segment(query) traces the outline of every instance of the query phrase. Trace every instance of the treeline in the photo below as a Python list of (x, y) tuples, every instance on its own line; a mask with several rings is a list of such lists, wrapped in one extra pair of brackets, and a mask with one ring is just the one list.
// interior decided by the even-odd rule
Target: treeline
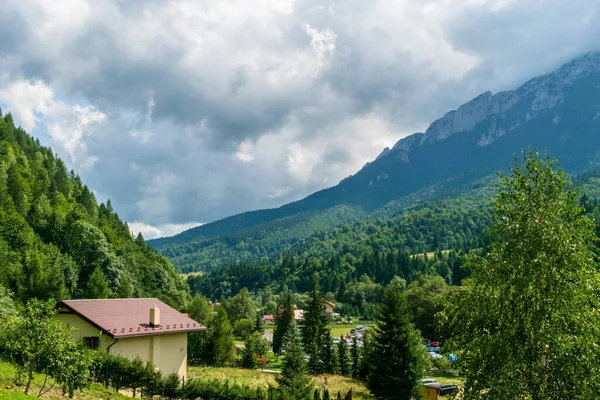
[(244, 288), (259, 294), (288, 291), (303, 293), (310, 291), (312, 277), (317, 273), (320, 286), (324, 293), (329, 293), (330, 299), (344, 303), (338, 309), (343, 315), (356, 316), (372, 319), (376, 311), (373, 305), (379, 303), (383, 294), (383, 287), (395, 279), (403, 280), (405, 287), (424, 275), (441, 277), (449, 284), (459, 285), (469, 275), (469, 268), (465, 264), (468, 256), (461, 251), (437, 251), (428, 257), (427, 254), (410, 255), (402, 250), (396, 251), (368, 253), (358, 259), (351, 255), (336, 256), (326, 260), (310, 257), (306, 259), (287, 257), (274, 265), (259, 265), (237, 264), (200, 276), (195, 275), (187, 277), (192, 295), (199, 293), (214, 300), (231, 298), (241, 292)]
[(0, 114), (0, 264), (3, 268), (0, 283), (10, 289), (21, 302), (34, 297), (41, 299), (124, 297), (159, 297), (174, 306), (181, 306), (187, 298), (187, 287), (170, 262), (146, 245), (141, 234), (134, 238), (128, 227), (113, 209), (110, 200), (98, 205), (93, 193), (73, 171), (68, 172), (62, 160), (20, 128), (15, 127), (12, 116)]

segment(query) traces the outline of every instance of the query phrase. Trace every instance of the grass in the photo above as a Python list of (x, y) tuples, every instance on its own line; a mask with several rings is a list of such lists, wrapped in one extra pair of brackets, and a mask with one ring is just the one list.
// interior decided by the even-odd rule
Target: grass
[(344, 336), (350, 333), (351, 329), (353, 329), (357, 326), (360, 325), (369, 326), (374, 324), (362, 323), (357, 323), (355, 324), (344, 324), (340, 325), (332, 324), (326, 325), (328, 326), (326, 327), (331, 329), (331, 337), (334, 338), (339, 338), (340, 336)]
[[(0, 399), (30, 399), (35, 398), (43, 384), (44, 376), (40, 374), (35, 374), (33, 382), (29, 393), (31, 396), (24, 395), (24, 386), (16, 386), (14, 382), (14, 378), (16, 370), (11, 364), (4, 362), (0, 362)], [(118, 400), (130, 399), (113, 391), (105, 389), (102, 385), (94, 383), (88, 389), (75, 393), (74, 398), (81, 400), (93, 400), (97, 399)], [(63, 398), (60, 388), (55, 387), (42, 397), (45, 399), (57, 400)], [(52, 379), (48, 377), (47, 387), (53, 383)]]
[(429, 371), (425, 374), (425, 378), (431, 378), (436, 379), (438, 383), (443, 384), (456, 384), (460, 386), (464, 386), (465, 377), (460, 376), (456, 376), (448, 372), (436, 371)]
[[(263, 372), (259, 370), (253, 370), (233, 368), (199, 367), (188, 367), (188, 378), (216, 379), (221, 381), (227, 380), (232, 384), (246, 385), (252, 388), (266, 388), (270, 385), (276, 386), (275, 378), (277, 374)], [(329, 392), (334, 396), (340, 391), (343, 395), (353, 388), (353, 398), (360, 399), (367, 399), (372, 398), (363, 383), (357, 381), (343, 376), (327, 376)], [(323, 376), (316, 376), (312, 378), (316, 386), (320, 387), (323, 383)]]

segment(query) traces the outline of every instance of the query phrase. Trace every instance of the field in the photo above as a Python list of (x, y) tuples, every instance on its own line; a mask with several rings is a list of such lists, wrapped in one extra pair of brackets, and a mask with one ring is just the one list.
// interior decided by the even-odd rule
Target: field
[[(270, 385), (276, 386), (275, 379), (276, 374), (272, 373), (263, 372), (259, 370), (252, 370), (232, 368), (198, 367), (188, 367), (188, 378), (199, 377), (205, 379), (209, 379), (228, 380), (232, 384), (236, 383), (242, 385), (246, 385), (253, 388), (266, 388)], [(357, 381), (350, 378), (339, 376), (327, 376), (329, 392), (335, 396), (339, 390), (344, 394), (352, 388), (355, 399), (367, 399), (372, 398), (363, 383)], [(323, 376), (317, 376), (313, 378), (315, 385), (320, 387), (323, 383)]]

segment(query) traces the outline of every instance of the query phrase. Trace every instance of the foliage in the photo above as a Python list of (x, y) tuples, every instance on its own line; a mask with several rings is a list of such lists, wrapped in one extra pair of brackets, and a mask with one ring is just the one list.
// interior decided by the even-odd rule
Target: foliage
[(308, 365), (308, 371), (312, 374), (318, 374), (323, 372), (323, 365), (325, 361), (323, 357), (323, 348), (326, 344), (324, 338), (326, 331), (327, 318), (324, 312), (325, 311), (324, 300), (319, 290), (318, 275), (314, 274), (312, 280), (312, 288), (310, 294), (308, 306), (304, 311), (303, 315), (303, 319), (302, 339), (304, 347), (307, 351), (309, 356)]
[(373, 394), (378, 398), (384, 399), (393, 398), (410, 400), (420, 398), (422, 394), (417, 380), (422, 377), (424, 364), (424, 354), (421, 337), (411, 322), (406, 300), (397, 286), (390, 285), (386, 290), (382, 302), (381, 311), (374, 332), (368, 353), (369, 372), (367, 381), (367, 385)]
[(599, 360), (598, 339), (598, 291), (600, 276), (590, 251), (593, 234), (593, 223), (576, 202), (577, 192), (568, 188), (569, 183), (566, 176), (553, 159), (541, 159), (537, 153), (523, 153), (523, 164), (516, 163), (510, 175), (503, 175), (494, 204), (496, 212), (492, 232), (496, 238), (486, 256), (474, 259), (471, 289), (459, 309), (460, 333), (456, 341), (460, 346), (467, 373), (465, 398), (505, 399), (510, 398), (553, 399), (585, 399), (595, 397), (600, 389), (597, 381)]
[(92, 192), (73, 171), (69, 172), (62, 161), (48, 148), (44, 147), (20, 128), (15, 128), (11, 115), (0, 115), (0, 264), (4, 270), (0, 277), (0, 284), (8, 288), (21, 303), (31, 298), (61, 300), (65, 298), (134, 296), (139, 297), (158, 297), (173, 306), (182, 306), (188, 296), (188, 289), (170, 262), (155, 252), (141, 240), (134, 240), (128, 227), (113, 210), (110, 200), (98, 205)]
[(218, 306), (209, 326), (207, 343), (207, 347), (205, 353), (205, 360), (209, 365), (222, 366), (226, 366), (233, 363), (234, 355), (233, 330), (229, 321), (225, 310), (222, 306)]
[(294, 306), (291, 293), (285, 291), (280, 297), (281, 302), (278, 307), (277, 313), (275, 316), (275, 326), (273, 336), (273, 350), (275, 354), (280, 354), (284, 344), (285, 336), (294, 322)]
[(353, 337), (353, 342), (352, 346), (350, 350), (351, 364), (351, 370), (352, 372), (351, 376), (356, 379), (360, 378), (359, 377), (360, 355), (360, 350), (358, 345), (358, 341), (356, 337)]
[(248, 336), (248, 340), (250, 341), (255, 352), (261, 358), (269, 351), (270, 347), (269, 342), (263, 337), (262, 333), (257, 331)]
[(435, 327), (435, 315), (443, 309), (445, 299), (449, 296), (450, 288), (444, 280), (438, 276), (422, 275), (418, 280), (411, 283), (405, 291), (405, 295), (408, 307), (411, 313), (413, 322), (420, 331), (423, 337), (433, 340), (439, 339)]
[(255, 369), (257, 366), (257, 359), (255, 356), (254, 342), (249, 335), (245, 340), (244, 347), (242, 353), (241, 364), (242, 368)]
[(306, 373), (306, 365), (297, 326), (292, 324), (286, 333), (285, 341), (286, 345), (285, 347), (286, 353), (281, 374), (276, 377), (276, 381), (279, 385), (278, 389), (284, 399), (303, 400), (309, 398), (313, 388), (312, 382), (310, 378)]
[(233, 324), (234, 328), (233, 328), (235, 336), (240, 338), (244, 341), (254, 330), (255, 326), (255, 322), (250, 319), (239, 319)]
[[(9, 317), (7, 321), (7, 327), (3, 334), (0, 348), (17, 367), (17, 382), (25, 381), (25, 394), (29, 392), (35, 371), (42, 371), (48, 376), (52, 377), (63, 389), (63, 393), (72, 398), (74, 392), (87, 386), (90, 382), (90, 368), (93, 361), (88, 350), (84, 348), (82, 343), (75, 340), (71, 337), (72, 331), (61, 322), (53, 318), (54, 312), (54, 305), (52, 301), (44, 302), (34, 299), (29, 301), (25, 306), (21, 306), (17, 314)], [(43, 394), (46, 387), (41, 387), (39, 395)]]
[(338, 357), (338, 366), (340, 374), (344, 376), (351, 376), (351, 362), (349, 358), (348, 350), (348, 346), (343, 336), (342, 336), (338, 345), (338, 349), (337, 353)]

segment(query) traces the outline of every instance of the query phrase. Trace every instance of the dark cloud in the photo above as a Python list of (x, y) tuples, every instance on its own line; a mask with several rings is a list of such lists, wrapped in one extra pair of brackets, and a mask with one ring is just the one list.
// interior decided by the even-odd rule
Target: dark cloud
[(4, 0), (0, 6), (0, 102), (36, 132), (49, 132), (46, 141), (79, 171), (100, 197), (110, 196), (122, 217), (147, 227), (168, 226), (169, 233), (186, 223), (205, 222), (246, 210), (277, 206), (333, 184), (355, 171), (403, 135), (426, 129), (428, 123), (483, 91), (509, 89), (538, 74), (545, 73), (577, 54), (596, 48), (600, 30), (600, 4), (592, 0), (530, 2), (513, 0), (441, 1), (408, 0), (338, 1), (329, 0), (129, 1), (71, 1), (52, 3), (36, 0)]

